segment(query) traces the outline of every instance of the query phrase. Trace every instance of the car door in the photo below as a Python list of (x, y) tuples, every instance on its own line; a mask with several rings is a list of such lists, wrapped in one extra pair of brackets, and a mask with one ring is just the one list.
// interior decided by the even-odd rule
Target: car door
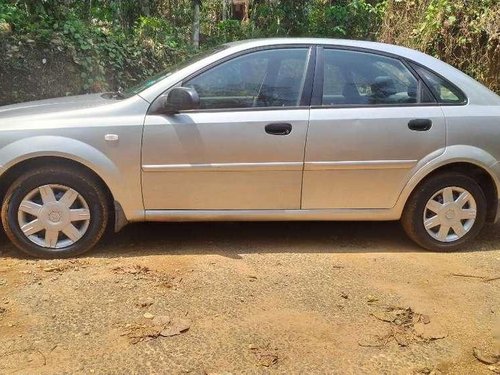
[(308, 70), (309, 62), (313, 63), (314, 54), (309, 46), (288, 46), (288, 47), (249, 51), (211, 66), (184, 80), (180, 85), (194, 88), (200, 97), (201, 108), (172, 115), (147, 115), (145, 121), (142, 158), (144, 203), (146, 209), (209, 210), (295, 209), (300, 208), (304, 153), (309, 114), (308, 102), (312, 86), (313, 65)]
[(303, 188), (302, 209), (340, 208), (345, 209), (390, 208), (396, 204), (398, 197), (418, 163), (423, 163), (445, 151), (445, 123), (442, 110), (416, 74), (400, 58), (364, 51), (327, 48), (318, 50), (318, 63), (306, 150)]

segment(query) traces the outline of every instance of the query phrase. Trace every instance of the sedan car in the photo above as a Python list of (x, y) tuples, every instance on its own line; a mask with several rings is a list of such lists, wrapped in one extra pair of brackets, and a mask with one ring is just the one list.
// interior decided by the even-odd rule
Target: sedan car
[(117, 231), (129, 222), (150, 221), (400, 220), (409, 237), (427, 250), (458, 250), (477, 235), (485, 223), (497, 220), (500, 182), (500, 97), (463, 73), (441, 61), (417, 51), (392, 45), (361, 41), (298, 38), (253, 40), (228, 44), (184, 66), (161, 74), (124, 92), (68, 97), (0, 107), (0, 185), (2, 206), (1, 217), (6, 234), (19, 249), (36, 257), (66, 257), (78, 255), (94, 247), (110, 224)]

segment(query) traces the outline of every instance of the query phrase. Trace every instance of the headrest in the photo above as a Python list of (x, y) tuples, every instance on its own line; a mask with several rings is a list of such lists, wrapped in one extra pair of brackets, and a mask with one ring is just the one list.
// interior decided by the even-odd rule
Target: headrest
[(417, 96), (417, 85), (415, 84), (413, 84), (408, 87), (407, 93), (410, 98), (416, 98)]
[(376, 77), (374, 82), (371, 86), (372, 94), (378, 97), (387, 97), (393, 95), (397, 93), (397, 91), (395, 87), (394, 82), (390, 77), (386, 76), (380, 76)]

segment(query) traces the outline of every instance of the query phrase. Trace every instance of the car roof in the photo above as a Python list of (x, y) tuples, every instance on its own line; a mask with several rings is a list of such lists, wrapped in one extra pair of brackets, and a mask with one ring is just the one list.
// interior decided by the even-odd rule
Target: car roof
[(141, 93), (142, 97), (149, 101), (153, 100), (167, 88), (183, 79), (182, 75), (186, 76), (204, 67), (234, 54), (255, 48), (292, 45), (316, 45), (369, 50), (399, 56), (422, 65), (446, 78), (461, 89), (469, 99), (469, 103), (482, 104), (500, 104), (500, 97), (461, 71), (442, 61), (424, 53), (406, 47), (383, 43), (370, 41), (342, 39), (292, 37), (288, 38), (269, 38), (245, 40), (226, 43), (223, 48), (211, 55), (178, 72), (165, 80), (164, 84), (159, 83)]
[(226, 43), (227, 47), (238, 47), (251, 48), (278, 45), (291, 45), (295, 44), (316, 45), (324, 45), (339, 46), (370, 49), (381, 51), (386, 51), (390, 53), (390, 51), (409, 52), (418, 52), (408, 48), (379, 42), (360, 40), (343, 39), (323, 38), (290, 37), (288, 38), (271, 38), (251, 39)]

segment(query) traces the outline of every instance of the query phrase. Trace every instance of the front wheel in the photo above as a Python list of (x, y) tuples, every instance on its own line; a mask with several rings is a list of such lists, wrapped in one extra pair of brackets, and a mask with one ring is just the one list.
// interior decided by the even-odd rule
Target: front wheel
[(432, 177), (423, 183), (410, 197), (405, 208), (401, 221), (404, 229), (410, 238), (423, 247), (429, 250), (446, 251), (458, 250), (479, 234), (485, 223), (486, 217), (487, 202), (481, 187), (470, 177), (452, 172)]
[(91, 249), (99, 240), (105, 231), (109, 213), (106, 197), (98, 181), (91, 176), (66, 168), (44, 167), (39, 169), (26, 172), (15, 181), (6, 193), (1, 212), (3, 226), (8, 237), (20, 250), (32, 256), (46, 258), (61, 258), (79, 255)]

